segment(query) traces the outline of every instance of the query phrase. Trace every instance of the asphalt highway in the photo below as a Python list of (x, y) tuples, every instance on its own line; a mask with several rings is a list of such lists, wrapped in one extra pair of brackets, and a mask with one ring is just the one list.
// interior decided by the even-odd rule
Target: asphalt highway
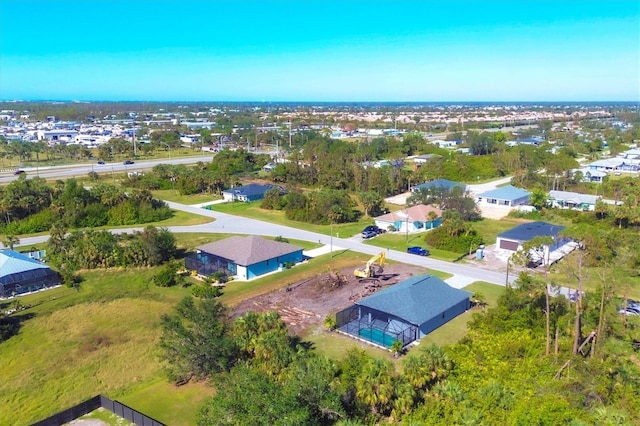
[[(34, 167), (20, 168), (26, 173), (27, 178), (37, 176), (47, 179), (65, 179), (76, 176), (86, 176), (89, 172), (93, 171), (99, 174), (108, 174), (148, 170), (159, 164), (169, 164), (173, 165), (188, 164), (194, 164), (200, 162), (210, 162), (214, 156), (210, 155), (205, 155), (189, 157), (167, 158), (151, 160), (135, 160), (133, 164), (125, 164), (122, 162), (111, 162), (101, 165), (94, 162), (86, 164), (42, 167)], [(5, 184), (17, 179), (19, 176), (14, 174), (12, 170), (0, 172), (0, 184)]]

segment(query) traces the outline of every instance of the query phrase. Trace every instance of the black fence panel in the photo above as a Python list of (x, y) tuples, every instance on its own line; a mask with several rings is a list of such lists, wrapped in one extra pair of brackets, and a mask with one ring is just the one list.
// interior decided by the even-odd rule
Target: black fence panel
[(48, 418), (33, 424), (32, 426), (59, 426), (63, 424), (68, 423), (101, 407), (139, 426), (165, 426), (164, 424), (133, 409), (117, 401), (114, 401), (102, 395), (98, 395), (77, 405), (62, 411)]

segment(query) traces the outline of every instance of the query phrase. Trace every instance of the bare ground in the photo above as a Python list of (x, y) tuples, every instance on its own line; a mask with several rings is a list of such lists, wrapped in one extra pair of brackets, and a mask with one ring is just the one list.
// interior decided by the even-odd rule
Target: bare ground
[(349, 306), (363, 297), (415, 275), (424, 274), (426, 269), (404, 264), (393, 264), (384, 266), (384, 271), (377, 281), (370, 280), (362, 281), (353, 276), (354, 267), (346, 268), (340, 271), (332, 271), (309, 278), (268, 294), (255, 297), (242, 302), (235, 307), (232, 313), (233, 319), (247, 312), (278, 311), (292, 333), (299, 334), (310, 327), (322, 324), (325, 317)]

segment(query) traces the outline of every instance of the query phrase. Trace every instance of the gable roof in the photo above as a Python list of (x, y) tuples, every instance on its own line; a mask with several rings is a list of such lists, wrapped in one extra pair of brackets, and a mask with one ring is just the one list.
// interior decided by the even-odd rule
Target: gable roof
[(48, 266), (21, 253), (10, 250), (0, 250), (0, 278), (15, 274), (34, 270), (35, 269), (50, 269)]
[(253, 183), (246, 185), (228, 189), (223, 191), (223, 193), (238, 195), (250, 196), (257, 195), (261, 195), (265, 193), (269, 190), (274, 188), (278, 188), (277, 186), (268, 184), (264, 185), (260, 184)]
[(375, 293), (359, 301), (355, 304), (394, 315), (412, 324), (419, 326), (434, 317), (439, 315), (464, 300), (469, 298), (472, 293), (451, 287), (442, 280), (432, 275), (413, 276), (397, 284)]
[(375, 218), (375, 220), (390, 222), (405, 221), (412, 223), (417, 221), (428, 222), (430, 221), (428, 214), (432, 211), (436, 213), (438, 218), (442, 216), (442, 210), (439, 209), (430, 205), (419, 204), (411, 207), (386, 214)]
[(601, 198), (600, 196), (585, 194), (578, 193), (574, 192), (561, 191), (551, 190), (549, 193), (551, 199), (569, 202), (575, 204), (588, 204), (595, 205), (597, 200)]
[(478, 196), (485, 198), (491, 198), (509, 200), (515, 200), (526, 197), (530, 196), (529, 192), (523, 189), (515, 187), (511, 185), (506, 186), (497, 188), (483, 193)]
[(498, 237), (512, 240), (528, 241), (538, 236), (547, 236), (556, 237), (566, 227), (540, 221), (535, 222), (524, 223), (502, 233), (498, 235)]
[(197, 247), (197, 250), (221, 257), (242, 266), (247, 266), (299, 251), (304, 249), (291, 244), (265, 239), (259, 236), (252, 235), (247, 237), (235, 236), (220, 241), (214, 242)]
[(418, 190), (422, 189), (443, 188), (449, 190), (453, 189), (455, 187), (460, 187), (463, 191), (466, 190), (466, 185), (458, 182), (452, 181), (445, 179), (438, 179), (432, 181), (426, 182), (415, 186), (411, 189)]

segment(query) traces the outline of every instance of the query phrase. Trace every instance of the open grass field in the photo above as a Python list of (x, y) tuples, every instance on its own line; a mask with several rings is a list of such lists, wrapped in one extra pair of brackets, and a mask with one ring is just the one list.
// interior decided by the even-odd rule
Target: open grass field
[(169, 189), (170, 190), (158, 190), (152, 191), (153, 197), (166, 201), (175, 202), (177, 203), (189, 205), (205, 203), (213, 201), (222, 198), (219, 196), (215, 196), (208, 194), (202, 194), (180, 195), (178, 191)]
[(117, 399), (129, 390), (162, 377), (161, 367), (156, 357), (155, 346), (160, 333), (159, 320), (162, 313), (169, 313), (173, 307), (189, 290), (180, 288), (160, 289), (149, 285), (152, 269), (133, 270), (94, 271), (81, 274), (85, 279), (79, 292), (62, 287), (26, 296), (20, 299), (23, 304), (35, 306), (19, 314), (30, 318), (23, 322), (20, 332), (0, 346), (3, 361), (0, 365), (0, 373), (4, 379), (0, 382), (0, 424), (27, 425), (99, 393)]
[(373, 220), (369, 218), (362, 218), (357, 222), (353, 223), (328, 225), (318, 225), (290, 220), (285, 217), (284, 211), (270, 210), (260, 209), (260, 201), (255, 202), (247, 203), (240, 202), (217, 204), (212, 206), (212, 210), (254, 219), (266, 221), (299, 229), (302, 229), (327, 235), (333, 234), (339, 238), (347, 238), (361, 233), (363, 228), (373, 224)]
[[(214, 390), (202, 383), (193, 383), (177, 388), (167, 382), (157, 357), (156, 345), (160, 334), (159, 321), (162, 314), (171, 312), (176, 303), (191, 291), (187, 288), (159, 288), (149, 284), (154, 268), (87, 271), (81, 273), (84, 280), (79, 291), (64, 286), (21, 297), (20, 302), (31, 307), (20, 313), (24, 320), (19, 333), (0, 346), (3, 361), (0, 365), (0, 373), (4, 379), (0, 383), (0, 424), (27, 425), (99, 393), (121, 401), (167, 424), (176, 425), (194, 425), (197, 409)], [(366, 260), (367, 256), (348, 251), (312, 261), (281, 273), (247, 283), (231, 282), (221, 300), (231, 306), (246, 298), (272, 291), (309, 276), (325, 273), (328, 267), (336, 269)], [(180, 247), (194, 246), (226, 235), (198, 235), (199, 240), (188, 234), (178, 234)]]

